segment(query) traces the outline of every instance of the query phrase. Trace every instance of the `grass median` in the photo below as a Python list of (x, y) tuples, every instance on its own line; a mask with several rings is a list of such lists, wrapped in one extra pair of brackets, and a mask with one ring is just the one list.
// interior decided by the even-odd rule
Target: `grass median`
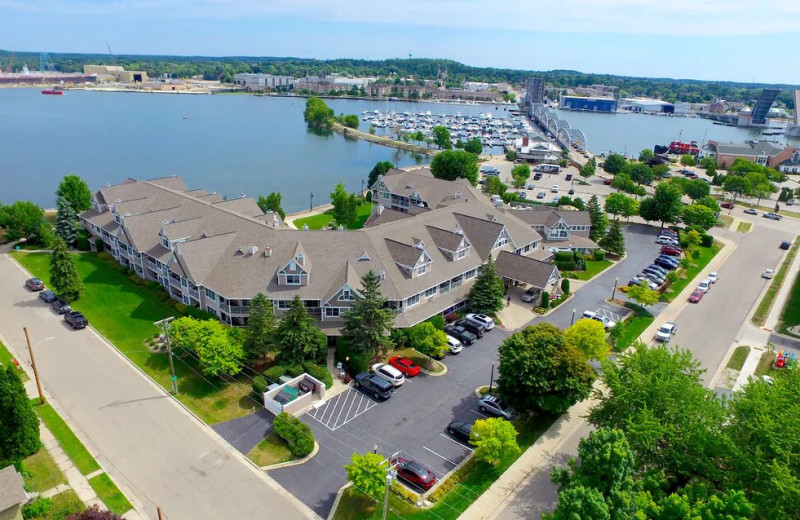
[[(787, 275), (789, 267), (792, 263), (797, 254), (798, 248), (797, 240), (791, 247), (782, 264), (774, 275), (770, 284), (764, 296), (757, 307), (751, 319), (753, 324), (760, 327), (764, 325), (778, 292)], [(790, 310), (794, 293), (799, 289), (796, 282), (784, 309), (784, 314), (788, 312), (796, 313), (800, 313), (800, 310), (795, 309)]]
[(287, 442), (271, 431), (268, 435), (253, 448), (246, 456), (260, 467), (291, 461), (295, 459), (290, 450)]
[(97, 470), (101, 469), (98, 463), (72, 431), (66, 423), (55, 411), (49, 404), (41, 405), (38, 399), (33, 399), (32, 402), (34, 410), (54, 436), (63, 450), (77, 468), (83, 475), (87, 475)]
[(88, 480), (89, 484), (109, 510), (118, 515), (122, 515), (133, 508), (131, 504), (106, 473), (102, 473)]
[(587, 259), (585, 262), (585, 271), (565, 271), (563, 274), (564, 277), (587, 281), (598, 275), (614, 263), (610, 260), (593, 260)]
[[(5, 367), (9, 366), (14, 358), (8, 349), (0, 341), (0, 366)], [(20, 369), (17, 371), (23, 383), (29, 379), (27, 373), (23, 370)]]
[(734, 351), (725, 367), (734, 370), (741, 371), (742, 368), (750, 352), (750, 346), (738, 346)]

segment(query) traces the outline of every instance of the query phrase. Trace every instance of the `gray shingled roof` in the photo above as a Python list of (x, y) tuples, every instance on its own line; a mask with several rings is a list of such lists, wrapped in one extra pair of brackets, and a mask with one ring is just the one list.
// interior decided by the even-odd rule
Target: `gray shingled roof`
[(544, 289), (556, 269), (555, 265), (551, 263), (545, 262), (528, 257), (514, 254), (506, 251), (502, 251), (498, 255), (495, 263), (498, 275), (518, 281), (524, 282), (540, 289)]
[(399, 242), (389, 238), (384, 238), (386, 245), (394, 261), (402, 265), (413, 268), (417, 263), (424, 252), (413, 245)]
[(433, 239), (436, 246), (451, 252), (455, 252), (458, 248), (464, 238), (463, 232), (458, 228), (458, 233), (454, 230), (445, 230), (438, 227), (430, 226), (426, 226), (427, 231)]
[(784, 149), (771, 143), (763, 141), (758, 142), (744, 142), (740, 143), (730, 142), (714, 142), (709, 144), (715, 147), (718, 154), (750, 156), (755, 156), (764, 154), (769, 155), (775, 155)]
[(19, 505), (27, 501), (27, 495), (24, 489), (24, 482), (22, 477), (16, 470), (12, 464), (0, 470), (0, 513), (6, 510)]
[(434, 178), (428, 169), (420, 169), (409, 172), (401, 170), (390, 170), (380, 178), (393, 194), (408, 196), (415, 192), (427, 203), (431, 209), (458, 203), (460, 196), (466, 195), (466, 189), (470, 186), (469, 181), (462, 179), (455, 181), (450, 181)]

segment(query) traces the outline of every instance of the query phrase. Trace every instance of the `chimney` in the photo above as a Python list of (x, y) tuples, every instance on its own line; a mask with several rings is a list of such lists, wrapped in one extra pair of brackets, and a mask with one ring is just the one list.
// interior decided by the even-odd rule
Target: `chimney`
[(272, 249), (271, 247), (267, 246), (266, 246), (264, 250), (264, 256), (267, 257), (271, 257)]
[(522, 139), (522, 146), (528, 146), (529, 144), (529, 137), (525, 136)]

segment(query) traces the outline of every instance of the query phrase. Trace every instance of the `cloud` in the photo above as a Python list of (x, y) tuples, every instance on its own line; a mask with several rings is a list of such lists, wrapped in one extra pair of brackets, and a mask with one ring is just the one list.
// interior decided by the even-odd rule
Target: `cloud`
[(343, 23), (475, 30), (474, 38), (490, 38), (494, 31), (578, 33), (605, 33), (647, 35), (705, 36), (777, 35), (800, 32), (800, 2), (794, 0), (674, 0), (591, 0), (509, 0), (500, 4), (477, 0), (406, 0), (391, 3), (371, 0), (80, 0), (0, 0), (0, 15), (5, 11), (56, 16), (101, 18), (119, 16), (130, 16), (145, 20), (178, 17), (182, 19), (267, 19), (275, 17), (290, 17), (318, 22), (331, 22), (333, 32), (337, 23)]

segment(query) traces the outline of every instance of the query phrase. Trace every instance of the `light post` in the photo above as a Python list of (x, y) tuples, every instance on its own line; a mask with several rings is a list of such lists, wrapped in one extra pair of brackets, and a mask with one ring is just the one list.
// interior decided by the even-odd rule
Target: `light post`
[(173, 395), (178, 395), (177, 378), (175, 374), (174, 364), (169, 334), (168, 326), (170, 321), (174, 320), (174, 316), (172, 316), (153, 323), (157, 326), (161, 326), (166, 338), (166, 344), (170, 369), (172, 390)]
[(388, 509), (388, 500), (389, 492), (393, 480), (396, 476), (397, 471), (396, 469), (396, 465), (392, 465), (392, 460), (401, 452), (397, 452), (389, 458), (389, 465), (387, 469), (386, 478), (386, 488), (383, 505), (382, 520), (386, 520), (387, 513)]
[(363, 198), (364, 197), (365, 187), (365, 180), (363, 179), (361, 180), (362, 186), (361, 192), (360, 196)]
[(612, 298), (610, 299), (614, 300), (615, 299), (615, 295), (619, 279), (620, 278), (615, 278), (615, 281), (612, 293)]
[(488, 393), (491, 393), (493, 386), (493, 376), (495, 365), (496, 364), (492, 363), (491, 370), (490, 380), (489, 389)]
[(576, 313), (576, 309), (573, 309), (572, 314), (571, 320), (570, 327), (574, 324), (575, 315)]
[(310, 194), (310, 208), (309, 210), (310, 212), (313, 211), (313, 197), (314, 195), (312, 191)]

